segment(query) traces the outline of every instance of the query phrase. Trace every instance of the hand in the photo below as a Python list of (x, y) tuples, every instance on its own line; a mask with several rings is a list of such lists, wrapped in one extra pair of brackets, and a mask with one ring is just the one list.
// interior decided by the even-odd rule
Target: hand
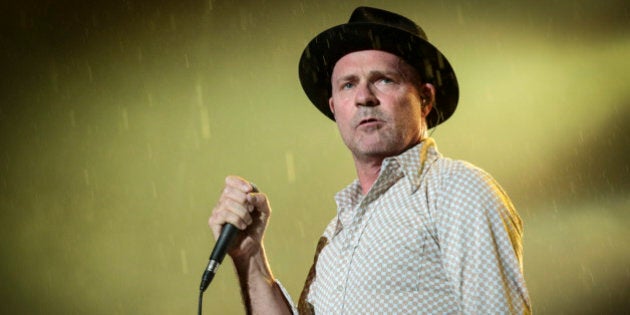
[(217, 204), (214, 208), (210, 217), (208, 223), (214, 235), (215, 239), (219, 237), (223, 224), (230, 223), (242, 231), (237, 236), (232, 245), (228, 250), (228, 254), (235, 260), (248, 258), (256, 254), (261, 250), (263, 237), (271, 212), (267, 196), (263, 193), (255, 193), (251, 184), (245, 179), (235, 176), (228, 176), (225, 181), (225, 186)]

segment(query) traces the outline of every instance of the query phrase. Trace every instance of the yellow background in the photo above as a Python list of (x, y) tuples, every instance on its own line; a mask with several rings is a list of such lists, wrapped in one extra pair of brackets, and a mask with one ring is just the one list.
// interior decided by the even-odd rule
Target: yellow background
[[(345, 22), (356, 5), (371, 5), (399, 12), (418, 22), (455, 67), (462, 92), (456, 114), (432, 133), (443, 155), (470, 161), (494, 175), (511, 196), (525, 222), (525, 276), (537, 314), (615, 314), (630, 310), (630, 162), (630, 6), (627, 1), (216, 1), (24, 1), (0, 6), (0, 217), (1, 221), (0, 308), (4, 314), (192, 314), (196, 311), (199, 280), (214, 241), (206, 223), (227, 174), (238, 174), (255, 182), (270, 197), (274, 211), (266, 239), (268, 255), (275, 274), (297, 300), (320, 232), (336, 211), (332, 195), (355, 178), (353, 164), (332, 123), (311, 106), (298, 83), (297, 66), (303, 47), (320, 31)], [(205, 295), (205, 314), (243, 313), (231, 264), (226, 262)]]

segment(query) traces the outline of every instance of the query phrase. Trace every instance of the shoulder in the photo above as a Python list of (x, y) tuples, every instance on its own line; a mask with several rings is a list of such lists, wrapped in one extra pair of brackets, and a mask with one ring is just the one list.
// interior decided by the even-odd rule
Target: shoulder
[(337, 228), (338, 223), (339, 225), (338, 215), (335, 215), (329, 222), (321, 236), (330, 239), (332, 239), (333, 235), (334, 235)]
[(436, 160), (427, 174), (428, 188), (431, 194), (435, 199), (436, 212), (442, 214), (465, 213), (469, 215), (494, 215), (498, 214), (502, 216), (514, 212), (514, 207), (507, 194), (494, 178), (486, 171), (468, 162), (446, 158), (441, 158)]
[(442, 189), (462, 189), (466, 190), (473, 189), (493, 189), (497, 184), (493, 177), (488, 173), (482, 169), (466, 161), (443, 158), (436, 159), (427, 174), (428, 180), (435, 181), (439, 184)]

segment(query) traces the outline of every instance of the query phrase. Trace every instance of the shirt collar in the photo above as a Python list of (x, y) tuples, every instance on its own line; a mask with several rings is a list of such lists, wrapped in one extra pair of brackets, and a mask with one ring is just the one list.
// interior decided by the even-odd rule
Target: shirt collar
[[(380, 173), (372, 188), (365, 197), (370, 198), (369, 196), (373, 194), (380, 194), (379, 187), (383, 184), (383, 180), (390, 179), (397, 179), (396, 173), (399, 173), (406, 178), (410, 189), (410, 194), (415, 192), (420, 186), (422, 177), (432, 165), (434, 161), (441, 156), (437, 149), (435, 142), (432, 138), (427, 138), (418, 144), (397, 156), (389, 157), (383, 160)], [(352, 183), (335, 195), (335, 199), (339, 210), (346, 208), (354, 208), (364, 197), (361, 193), (362, 189), (357, 178)]]
[(401, 154), (391, 158), (396, 160), (400, 166), (404, 175), (408, 182), (410, 189), (410, 194), (415, 192), (420, 187), (422, 179), (435, 160), (442, 156), (437, 149), (435, 142), (432, 138), (426, 138), (421, 143)]

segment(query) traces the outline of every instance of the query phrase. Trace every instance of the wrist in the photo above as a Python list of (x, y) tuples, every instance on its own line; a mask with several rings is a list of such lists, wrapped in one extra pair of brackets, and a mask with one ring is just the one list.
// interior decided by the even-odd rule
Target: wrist
[(266, 257), (264, 248), (261, 243), (254, 255), (242, 256), (237, 256), (232, 258), (238, 275), (243, 299), (247, 314), (290, 314), (290, 304), (275, 280), (273, 276)]
[(274, 281), (274, 279), (267, 261), (265, 252), (261, 245), (259, 249), (250, 255), (241, 255), (232, 257), (236, 270), (240, 278), (249, 280), (247, 282), (264, 280), (266, 282), (270, 284)]

